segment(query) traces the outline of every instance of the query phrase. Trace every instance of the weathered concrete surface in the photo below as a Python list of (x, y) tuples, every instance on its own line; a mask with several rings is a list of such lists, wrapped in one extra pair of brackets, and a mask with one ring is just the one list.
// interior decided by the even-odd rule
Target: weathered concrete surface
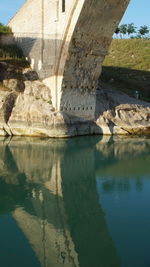
[[(66, 103), (66, 95), (70, 89), (74, 93), (80, 93), (81, 97), (86, 93), (96, 90), (98, 78), (101, 72), (101, 65), (110, 45), (112, 36), (130, 0), (70, 0), (66, 1), (65, 13), (62, 9), (62, 1), (55, 0), (27, 0), (22, 7), (11, 20), (9, 24), (13, 31), (17, 44), (23, 49), (24, 53), (29, 59), (33, 68), (38, 72), (39, 76), (51, 89), (53, 106), (58, 110)], [(75, 101), (70, 97), (68, 105), (73, 106), (79, 104), (80, 100), (77, 95)], [(81, 113), (76, 111), (75, 117)], [(87, 100), (88, 105), (90, 94)], [(94, 101), (93, 108), (95, 103)]]
[[(96, 97), (93, 101), (93, 95), (89, 101), (89, 97), (95, 93), (98, 85), (98, 79), (101, 73), (102, 62), (103, 62), (105, 55), (107, 55), (108, 49), (112, 39), (112, 36), (126, 8), (129, 1), (119, 1), (111, 0), (107, 1), (101, 0), (103, 1), (96, 0), (91, 2), (91, 0), (86, 0), (80, 12), (79, 18), (72, 34), (72, 37), (70, 41), (66, 62), (64, 66), (64, 71), (62, 85), (61, 98), (60, 102), (61, 106), (64, 106), (69, 90), (73, 95), (77, 94), (76, 98), (70, 97), (68, 104), (73, 107), (82, 104), (82, 97), (87, 98), (87, 105), (90, 109), (90, 102), (92, 103), (93, 110), (95, 109), (96, 103)], [(78, 116), (80, 113), (77, 108), (73, 115)], [(92, 116), (92, 110), (91, 113)]]

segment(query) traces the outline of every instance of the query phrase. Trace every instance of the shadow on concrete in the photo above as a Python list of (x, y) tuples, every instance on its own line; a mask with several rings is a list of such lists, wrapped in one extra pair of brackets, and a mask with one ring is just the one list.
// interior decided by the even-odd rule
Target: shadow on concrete
[[(46, 79), (55, 74), (56, 65), (59, 57), (59, 53), (62, 45), (62, 40), (56, 39), (45, 39), (33, 37), (25, 37), (19, 38), (20, 37), (16, 38), (16, 42), (19, 48), (21, 48), (23, 52), (25, 57), (27, 57), (29, 62), (34, 70), (38, 73), (40, 79)], [(62, 71), (61, 73), (58, 73), (58, 75), (62, 75)], [(67, 47), (67, 42), (66, 45)]]

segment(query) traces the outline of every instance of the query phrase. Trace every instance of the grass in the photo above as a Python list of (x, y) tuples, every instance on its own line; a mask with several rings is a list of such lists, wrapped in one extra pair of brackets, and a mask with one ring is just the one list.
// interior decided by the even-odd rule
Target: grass
[(150, 102), (150, 40), (136, 39), (114, 39), (111, 45), (109, 51), (109, 55), (105, 59), (103, 63), (103, 68), (100, 80), (103, 83), (107, 86), (111, 87), (112, 89), (116, 89), (124, 92), (134, 97), (136, 90), (139, 94), (139, 98), (145, 101)]
[(140, 70), (146, 71), (150, 71), (150, 40), (138, 39), (114, 39), (111, 45), (109, 50), (109, 54), (105, 59), (103, 65), (105, 66), (109, 66), (126, 68)]
[(0, 58), (21, 58), (23, 57), (23, 53), (22, 53), (21, 49), (20, 49), (15, 45), (10, 45), (0, 44)]

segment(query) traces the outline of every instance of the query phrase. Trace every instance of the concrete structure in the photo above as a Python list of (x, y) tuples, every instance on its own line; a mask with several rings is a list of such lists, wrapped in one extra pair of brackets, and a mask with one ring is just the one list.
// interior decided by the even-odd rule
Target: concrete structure
[(14, 33), (15, 39), (31, 63), (32, 68), (38, 72), (40, 78), (48, 85), (51, 90), (53, 104), (56, 110), (60, 110), (75, 116), (85, 117), (83, 118), (93, 119), (95, 114), (97, 81), (101, 72), (101, 65), (110, 45), (112, 36), (130, 0), (42, 0), (27, 0), (25, 3), (8, 24), (12, 29)]

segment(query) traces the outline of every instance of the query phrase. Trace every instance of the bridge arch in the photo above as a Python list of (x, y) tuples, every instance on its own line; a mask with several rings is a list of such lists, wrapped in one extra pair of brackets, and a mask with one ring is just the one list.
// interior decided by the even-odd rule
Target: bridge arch
[(124, 13), (130, 0), (54, 0), (27, 0), (20, 10), (16, 14), (9, 23), (14, 33), (16, 40), (23, 50), (25, 55), (30, 59), (33, 68), (38, 72), (39, 77), (51, 88), (53, 104), (57, 110), (64, 109), (76, 115), (81, 114), (81, 110), (85, 112), (83, 116), (94, 116), (95, 95), (98, 78), (101, 72), (101, 65), (110, 45), (113, 32), (118, 24)]

